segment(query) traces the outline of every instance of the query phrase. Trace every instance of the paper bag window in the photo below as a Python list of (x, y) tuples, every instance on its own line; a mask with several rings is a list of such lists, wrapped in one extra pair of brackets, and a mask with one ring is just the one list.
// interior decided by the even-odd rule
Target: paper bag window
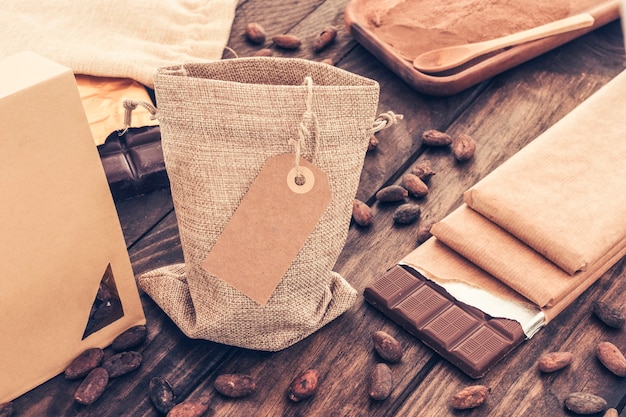
[(82, 339), (84, 339), (90, 335), (124, 316), (123, 308), (112, 271), (110, 263), (108, 264), (101, 281), (95, 298), (90, 311), (86, 327)]

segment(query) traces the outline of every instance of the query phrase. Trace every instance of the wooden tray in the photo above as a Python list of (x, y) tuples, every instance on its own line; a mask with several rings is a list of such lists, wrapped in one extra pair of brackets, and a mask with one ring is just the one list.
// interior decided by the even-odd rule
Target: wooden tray
[[(579, 0), (569, 6), (568, 16), (586, 11), (595, 17), (595, 22), (593, 26), (568, 33), (554, 36), (516, 46), (471, 62), (456, 70), (436, 75), (425, 74), (415, 69), (411, 61), (417, 56), (416, 51), (421, 53), (438, 46), (448, 46), (457, 39), (463, 39), (463, 33), (450, 36), (455, 27), (450, 27), (449, 31), (434, 27), (436, 21), (432, 22), (433, 27), (406, 28), (406, 19), (413, 15), (418, 16), (425, 10), (420, 6), (427, 4), (426, 0), (351, 0), (346, 7), (344, 17), (348, 29), (354, 38), (406, 82), (418, 91), (435, 96), (447, 96), (455, 94), (482, 81), (551, 50), (620, 17), (619, 0), (600, 1), (594, 0)], [(404, 47), (395, 47), (387, 41), (381, 28), (386, 24), (385, 19), (386, 13), (399, 5), (409, 12), (402, 16), (405, 21), (403, 28), (405, 36), (398, 42), (404, 42)], [(472, 0), (456, 2), (459, 8), (459, 19), (463, 19), (460, 10), (464, 2), (466, 7)], [(411, 53), (407, 53), (406, 45), (411, 45)], [(416, 43), (410, 44), (414, 38)], [(447, 20), (452, 20), (448, 14)], [(507, 33), (497, 35), (502, 36)]]

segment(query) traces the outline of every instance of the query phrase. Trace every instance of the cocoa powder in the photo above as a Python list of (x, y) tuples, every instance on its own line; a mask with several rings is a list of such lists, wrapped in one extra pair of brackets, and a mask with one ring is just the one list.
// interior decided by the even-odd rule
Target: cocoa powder
[[(368, 14), (370, 28), (380, 39), (389, 44), (402, 56), (411, 61), (421, 53), (435, 48), (471, 42), (476, 42), (503, 36), (561, 19), (572, 13), (569, 0), (555, 0), (548, 2), (541, 0), (532, 0), (521, 2), (505, 0), (405, 0), (390, 6), (380, 6)], [(583, 7), (577, 3), (576, 8)]]

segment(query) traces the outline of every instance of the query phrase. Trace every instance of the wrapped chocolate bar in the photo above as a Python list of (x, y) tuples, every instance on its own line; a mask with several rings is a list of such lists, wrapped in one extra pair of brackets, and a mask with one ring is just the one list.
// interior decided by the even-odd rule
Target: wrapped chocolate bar
[(307, 60), (282, 58), (244, 58), (204, 64), (190, 64), (160, 69), (156, 76), (155, 87), (166, 169), (169, 177), (185, 262), (151, 271), (139, 277), (139, 284), (188, 336), (253, 349), (275, 351), (288, 347), (311, 334), (350, 308), (356, 299), (356, 291), (332, 268), (344, 245), (350, 222), (353, 202), (370, 136), (374, 132), (396, 121), (398, 117), (390, 113), (376, 119), (379, 87), (376, 82), (328, 65)]
[(626, 255), (626, 194), (624, 190), (626, 142), (624, 136), (626, 121), (618, 110), (626, 106), (626, 71), (617, 77), (527, 146), (464, 193), (466, 202), (431, 228), (433, 238), (406, 256), (386, 274), (364, 291), (366, 299), (472, 377), (479, 378), (514, 348), (549, 323), (613, 265)]

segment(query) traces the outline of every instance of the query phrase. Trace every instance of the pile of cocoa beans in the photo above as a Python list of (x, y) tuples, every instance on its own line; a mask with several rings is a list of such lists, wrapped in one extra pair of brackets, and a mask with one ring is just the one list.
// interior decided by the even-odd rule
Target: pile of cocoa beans
[[(408, 225), (417, 222), (421, 216), (421, 208), (419, 204), (409, 199), (422, 200), (429, 194), (430, 180), (435, 174), (430, 160), (424, 159), (414, 164), (410, 171), (402, 176), (398, 184), (389, 185), (382, 188), (375, 195), (376, 202), (383, 204), (398, 204), (393, 213), (393, 221), (399, 225)], [(464, 162), (473, 158), (476, 150), (476, 143), (472, 137), (466, 134), (461, 134), (455, 137), (440, 131), (432, 129), (423, 132), (421, 136), (422, 145), (432, 147), (450, 147), (453, 155), (457, 161)], [(372, 224), (374, 217), (374, 212), (368, 204), (356, 198), (353, 202), (352, 217), (355, 223), (362, 227), (366, 227)], [(417, 232), (417, 245), (421, 244), (430, 237), (430, 228), (433, 222), (420, 222)], [(376, 149), (379, 142), (375, 135), (370, 138), (368, 152)]]

